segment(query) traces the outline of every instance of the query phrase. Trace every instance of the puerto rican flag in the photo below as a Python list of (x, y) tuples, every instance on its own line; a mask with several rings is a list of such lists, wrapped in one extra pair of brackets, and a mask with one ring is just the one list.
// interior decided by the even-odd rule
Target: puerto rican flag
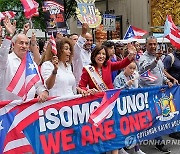
[(114, 108), (116, 99), (119, 97), (120, 93), (121, 90), (113, 89), (114, 90), (110, 90), (106, 91), (104, 95), (100, 105), (92, 112), (89, 118), (89, 122), (92, 124), (97, 125), (97, 126), (101, 124), (113, 109)]
[(176, 26), (173, 21), (171, 16), (169, 15), (167, 15), (167, 16), (164, 27), (164, 37), (168, 38), (173, 46), (177, 48), (178, 49), (180, 49), (180, 31)]
[[(0, 115), (0, 136), (1, 140), (0, 145), (0, 153), (6, 154), (17, 153), (24, 153), (29, 152), (33, 153), (33, 150), (31, 145), (25, 136), (22, 131), (18, 131), (17, 129), (13, 129), (14, 130), (10, 131), (12, 129), (13, 125), (14, 120), (16, 119), (16, 114), (17, 116), (18, 112), (15, 107), (23, 103), (22, 100), (15, 100), (13, 101), (5, 101), (1, 102)], [(19, 112), (21, 112), (20, 109)], [(6, 109), (8, 110), (3, 110)], [(5, 105), (2, 105), (3, 104)]]
[(40, 78), (38, 74), (37, 70), (33, 61), (31, 57), (30, 52), (27, 52), (26, 56), (23, 59), (17, 71), (7, 88), (7, 90), (23, 98), (24, 99), (26, 99), (26, 97), (29, 91), (40, 79)]
[(139, 76), (142, 78), (147, 79), (151, 81), (154, 81), (158, 79), (157, 77), (150, 72), (150, 70), (148, 70), (146, 71)]
[(136, 27), (130, 25), (128, 28), (127, 33), (126, 31), (125, 35), (123, 39), (127, 39), (134, 38), (138, 39), (142, 38), (142, 36), (146, 34), (147, 32), (148, 34), (148, 32), (142, 29), (140, 29)]
[[(59, 98), (61, 97), (49, 98), (44, 104), (38, 103), (38, 98), (31, 100), (25, 101), (21, 100), (7, 101), (0, 101), (0, 154), (12, 154), (35, 153), (33, 147), (34, 146), (38, 146), (33, 143), (29, 141), (28, 135), (25, 130), (31, 125), (35, 125), (35, 122), (39, 120), (39, 115), (38, 111), (43, 109), (45, 111), (52, 107), (57, 106), (57, 110), (63, 107), (64, 106), (72, 106), (72, 105), (81, 103), (84, 98), (82, 98), (82, 100), (78, 101), (78, 102), (73, 99), (81, 97), (81, 95), (75, 95), (71, 97), (65, 97)], [(37, 133), (35, 137), (39, 137)]]
[(15, 17), (16, 13), (17, 12), (10, 11), (6, 11), (4, 12), (0, 12), (0, 21), (4, 19), (6, 15), (7, 17), (8, 15), (9, 19), (13, 19)]
[(39, 4), (34, 0), (20, 0), (24, 8), (24, 11), (25, 17), (29, 19), (30, 18), (34, 16), (38, 16), (39, 14), (38, 10)]

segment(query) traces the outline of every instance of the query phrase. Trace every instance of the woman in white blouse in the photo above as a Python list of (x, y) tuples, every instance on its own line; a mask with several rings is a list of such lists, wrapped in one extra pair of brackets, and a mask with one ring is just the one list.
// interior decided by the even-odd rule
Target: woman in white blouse
[(70, 40), (66, 38), (64, 38), (60, 41), (58, 41), (56, 42), (57, 52), (57, 56), (53, 56), (53, 53), (50, 53), (48, 57), (49, 57), (49, 60), (44, 62), (41, 67), (41, 74), (44, 81), (44, 83), (49, 90), (49, 96), (71, 96), (75, 94), (76, 94), (76, 85), (75, 78), (72, 72), (71, 62), (73, 54), (73, 47)]

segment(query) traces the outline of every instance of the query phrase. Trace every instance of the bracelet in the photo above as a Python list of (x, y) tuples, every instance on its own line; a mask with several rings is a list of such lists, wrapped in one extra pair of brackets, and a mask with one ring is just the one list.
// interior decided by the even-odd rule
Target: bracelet
[(53, 70), (52, 74), (55, 75), (57, 74), (57, 71), (55, 70)]

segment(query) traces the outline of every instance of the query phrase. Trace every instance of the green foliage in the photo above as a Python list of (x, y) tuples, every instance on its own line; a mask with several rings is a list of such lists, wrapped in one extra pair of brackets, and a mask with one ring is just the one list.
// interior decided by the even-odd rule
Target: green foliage
[[(16, 16), (15, 18), (17, 22), (17, 28), (20, 29), (22, 28), (24, 24), (28, 22), (29, 21), (25, 18), (23, 10), (23, 7), (20, 1), (21, 0), (0, 0), (0, 12), (7, 11), (14, 11), (16, 12)], [(45, 30), (44, 14), (42, 10), (42, 5), (43, 1), (41, 0), (37, 0), (35, 1), (39, 3), (39, 16), (37, 17), (32, 17), (33, 27), (36, 28), (40, 29)], [(69, 18), (75, 15), (75, 12), (76, 4), (75, 0), (65, 0), (65, 8), (66, 12), (65, 16), (68, 18)]]
[(71, 17), (75, 17), (75, 13), (77, 5), (75, 0), (65, 0), (65, 5), (66, 13), (65, 17), (68, 19)]

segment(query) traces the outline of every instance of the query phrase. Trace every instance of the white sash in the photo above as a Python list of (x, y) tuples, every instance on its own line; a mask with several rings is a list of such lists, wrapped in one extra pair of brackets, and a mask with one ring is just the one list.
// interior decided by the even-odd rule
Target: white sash
[(97, 89), (100, 91), (104, 91), (108, 89), (107, 86), (97, 72), (93, 66), (89, 65), (88, 65), (84, 67), (86, 69), (90, 76)]

